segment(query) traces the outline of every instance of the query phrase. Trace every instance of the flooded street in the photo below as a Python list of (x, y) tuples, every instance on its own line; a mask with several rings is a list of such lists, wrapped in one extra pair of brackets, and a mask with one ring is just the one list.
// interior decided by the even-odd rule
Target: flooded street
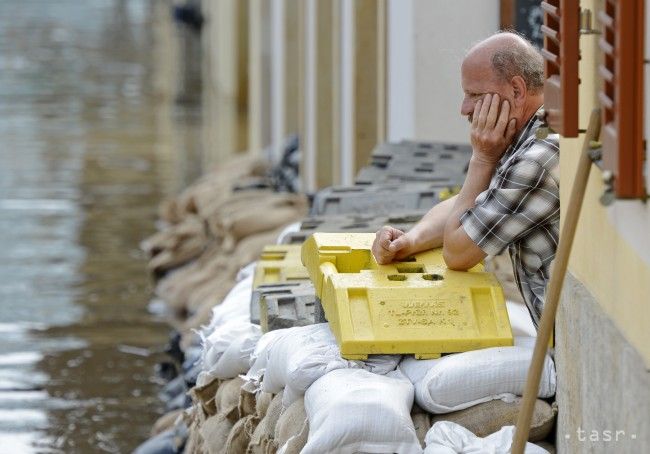
[(0, 1), (0, 259), (0, 453), (45, 452), (129, 452), (148, 436), (151, 425), (164, 409), (156, 394), (160, 384), (153, 372), (170, 329), (164, 319), (147, 310), (152, 288), (138, 243), (153, 231), (158, 202), (196, 177), (200, 161), (199, 106), (190, 102), (174, 103), (175, 95), (161, 92), (161, 58), (155, 37), (163, 25), (150, 22), (170, 14), (167, 3), (138, 0), (59, 0)]

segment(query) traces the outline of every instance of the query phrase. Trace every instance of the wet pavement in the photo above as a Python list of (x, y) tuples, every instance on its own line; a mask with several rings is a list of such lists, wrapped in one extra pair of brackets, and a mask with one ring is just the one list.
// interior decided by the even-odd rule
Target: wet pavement
[(177, 58), (172, 49), (160, 48), (160, 35), (174, 30), (172, 26), (154, 22), (168, 13), (168, 1), (125, 0), (0, 0), (0, 339), (0, 452), (129, 452), (147, 437), (152, 423), (164, 409), (155, 394), (161, 385), (152, 372), (170, 330), (164, 319), (146, 309), (152, 288), (137, 244), (154, 230), (157, 204), (164, 196), (175, 192), (198, 174), (200, 107), (189, 102), (173, 103), (178, 94), (165, 93), (175, 82), (161, 73), (174, 66), (164, 59)]

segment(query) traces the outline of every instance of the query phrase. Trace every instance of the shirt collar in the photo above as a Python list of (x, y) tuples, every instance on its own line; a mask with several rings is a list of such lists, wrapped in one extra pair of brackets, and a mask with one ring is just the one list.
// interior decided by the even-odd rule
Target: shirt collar
[(527, 121), (525, 125), (520, 132), (513, 141), (504, 154), (501, 160), (501, 164), (505, 163), (511, 156), (513, 152), (519, 148), (531, 135), (533, 135), (541, 122), (539, 119), (538, 113), (543, 109), (543, 104)]

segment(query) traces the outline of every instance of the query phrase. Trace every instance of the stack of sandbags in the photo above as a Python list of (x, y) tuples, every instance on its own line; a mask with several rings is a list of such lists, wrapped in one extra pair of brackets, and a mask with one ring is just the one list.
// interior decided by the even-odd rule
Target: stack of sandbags
[(262, 175), (269, 170), (258, 157), (247, 156), (237, 158), (221, 166), (219, 170), (207, 174), (177, 197), (165, 202), (161, 211), (161, 231), (142, 242), (142, 249), (150, 256), (149, 268), (159, 280), (156, 286), (156, 295), (162, 300), (181, 318), (190, 318), (180, 328), (184, 332), (208, 322), (211, 308), (220, 303), (235, 282), (235, 277), (239, 269), (257, 258), (265, 245), (275, 243), (279, 234), (285, 226), (304, 217), (308, 210), (307, 198), (303, 195), (274, 192), (270, 189), (253, 189), (245, 191), (232, 191), (233, 184), (246, 176)]

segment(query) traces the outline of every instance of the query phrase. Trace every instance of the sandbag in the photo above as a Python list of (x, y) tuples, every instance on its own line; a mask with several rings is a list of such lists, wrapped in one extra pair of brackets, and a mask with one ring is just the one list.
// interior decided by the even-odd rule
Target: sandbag
[(270, 404), (274, 396), (273, 394), (260, 391), (255, 394), (256, 404), (256, 415), (261, 418), (265, 417)]
[(197, 381), (197, 385), (190, 390), (189, 393), (194, 403), (199, 405), (201, 410), (207, 415), (211, 416), (217, 413), (217, 396), (222, 382), (219, 380), (208, 376), (206, 379)]
[(207, 419), (199, 429), (199, 432), (203, 440), (203, 445), (204, 451), (210, 454), (221, 454), (225, 453), (226, 442), (234, 424), (232, 420), (222, 413), (219, 413)]
[[(400, 364), (399, 368), (415, 386), (415, 399), (419, 406), (432, 413), (446, 413), (463, 409), (484, 402), (497, 399), (513, 400), (515, 396), (523, 393), (526, 378), (532, 355), (532, 348), (514, 345), (513, 347), (497, 347), (454, 354), (431, 360), (417, 360), (412, 357), (405, 357)], [(554, 364), (551, 358), (547, 355), (541, 378), (538, 397), (546, 398), (555, 395), (556, 381)], [(520, 345), (532, 345), (526, 341), (522, 341)]]
[(236, 276), (236, 282), (238, 282), (250, 276), (254, 275), (256, 267), (258, 262), (257, 261), (253, 261), (240, 268)]
[(277, 452), (279, 454), (300, 454), (304, 448), (306, 444), (308, 439), (309, 429), (309, 424), (307, 418), (305, 420), (297, 433), (289, 438), (285, 443), (281, 445)]
[[(501, 400), (494, 400), (451, 413), (433, 416), (433, 422), (448, 421), (461, 425), (479, 437), (485, 437), (499, 430), (503, 427), (516, 424), (522, 399), (518, 397), (512, 402), (505, 402)], [(535, 404), (531, 422), (528, 441), (534, 442), (545, 439), (550, 433), (554, 425), (557, 412), (557, 408), (538, 398)]]
[(245, 453), (250, 441), (251, 436), (259, 421), (254, 415), (249, 415), (238, 420), (233, 426), (229, 434), (225, 444), (225, 454), (240, 454)]
[(284, 332), (270, 348), (269, 362), (262, 383), (262, 389), (267, 392), (276, 392), (280, 389), (285, 389), (283, 405), (287, 408), (297, 398), (303, 395), (312, 383), (329, 372), (337, 369), (350, 368), (359, 368), (368, 369), (376, 373), (385, 374), (395, 369), (401, 357), (397, 355), (372, 355), (368, 361), (353, 361), (342, 358), (337, 343), (327, 323), (323, 323), (280, 330)]
[[(484, 453), (501, 454), (510, 454), (511, 448), (514, 432), (514, 426), (508, 426), (484, 438), (478, 437), (468, 430), (457, 424), (450, 422), (438, 422), (434, 424), (425, 437), (426, 447), (424, 454), (480, 454)], [(546, 450), (531, 443), (527, 443), (525, 449), (525, 454), (550, 454)]]
[(535, 338), (537, 334), (537, 331), (533, 323), (530, 313), (525, 304), (513, 301), (506, 301), (506, 307), (512, 330), (513, 336), (518, 337), (523, 337), (523, 336)]
[(158, 434), (171, 428), (184, 411), (183, 409), (178, 409), (167, 413), (158, 418), (155, 422), (151, 430), (151, 435), (152, 437)]
[(225, 381), (222, 383), (217, 392), (215, 398), (215, 405), (217, 412), (223, 414), (234, 422), (239, 419), (238, 408), (240, 392), (240, 389), (244, 382), (240, 377), (238, 377), (233, 379)]
[(252, 415), (258, 416), (256, 412), (256, 393), (248, 390), (243, 387), (239, 389), (240, 391), (238, 406), (239, 417), (241, 418)]
[(277, 241), (276, 239), (276, 244), (284, 244), (284, 241), (287, 236), (293, 233), (300, 231), (302, 221), (299, 221), (286, 225), (278, 236)]
[(339, 369), (325, 375), (314, 382), (305, 394), (305, 407), (309, 422), (309, 434), (307, 443), (302, 452), (303, 454), (326, 453), (335, 453), (372, 452), (409, 454), (422, 452), (410, 414), (413, 401), (413, 386), (398, 370), (384, 375), (377, 375), (361, 369)]
[(207, 332), (214, 332), (220, 326), (228, 322), (238, 321), (243, 322), (250, 321), (250, 300), (252, 296), (252, 292), (253, 276), (249, 276), (236, 284), (227, 295), (224, 299), (222, 303), (214, 307), (212, 311), (212, 318), (209, 325), (206, 329)]
[(274, 435), (274, 444), (279, 447), (279, 452), (284, 452), (285, 454), (294, 453), (298, 453), (306, 445), (308, 433), (308, 424), (307, 417), (304, 405), (304, 398), (299, 397), (280, 416), (276, 425)]
[(247, 372), (250, 367), (250, 358), (257, 343), (262, 334), (259, 326), (246, 321), (233, 320), (215, 328), (213, 332), (206, 336), (202, 334), (203, 346), (201, 361), (203, 371), (214, 377), (222, 379), (230, 379)]
[(269, 447), (273, 439), (276, 425), (282, 410), (282, 396), (283, 392), (281, 392), (273, 398), (268, 406), (264, 417), (262, 418), (253, 432), (246, 452), (252, 454), (266, 454)]

